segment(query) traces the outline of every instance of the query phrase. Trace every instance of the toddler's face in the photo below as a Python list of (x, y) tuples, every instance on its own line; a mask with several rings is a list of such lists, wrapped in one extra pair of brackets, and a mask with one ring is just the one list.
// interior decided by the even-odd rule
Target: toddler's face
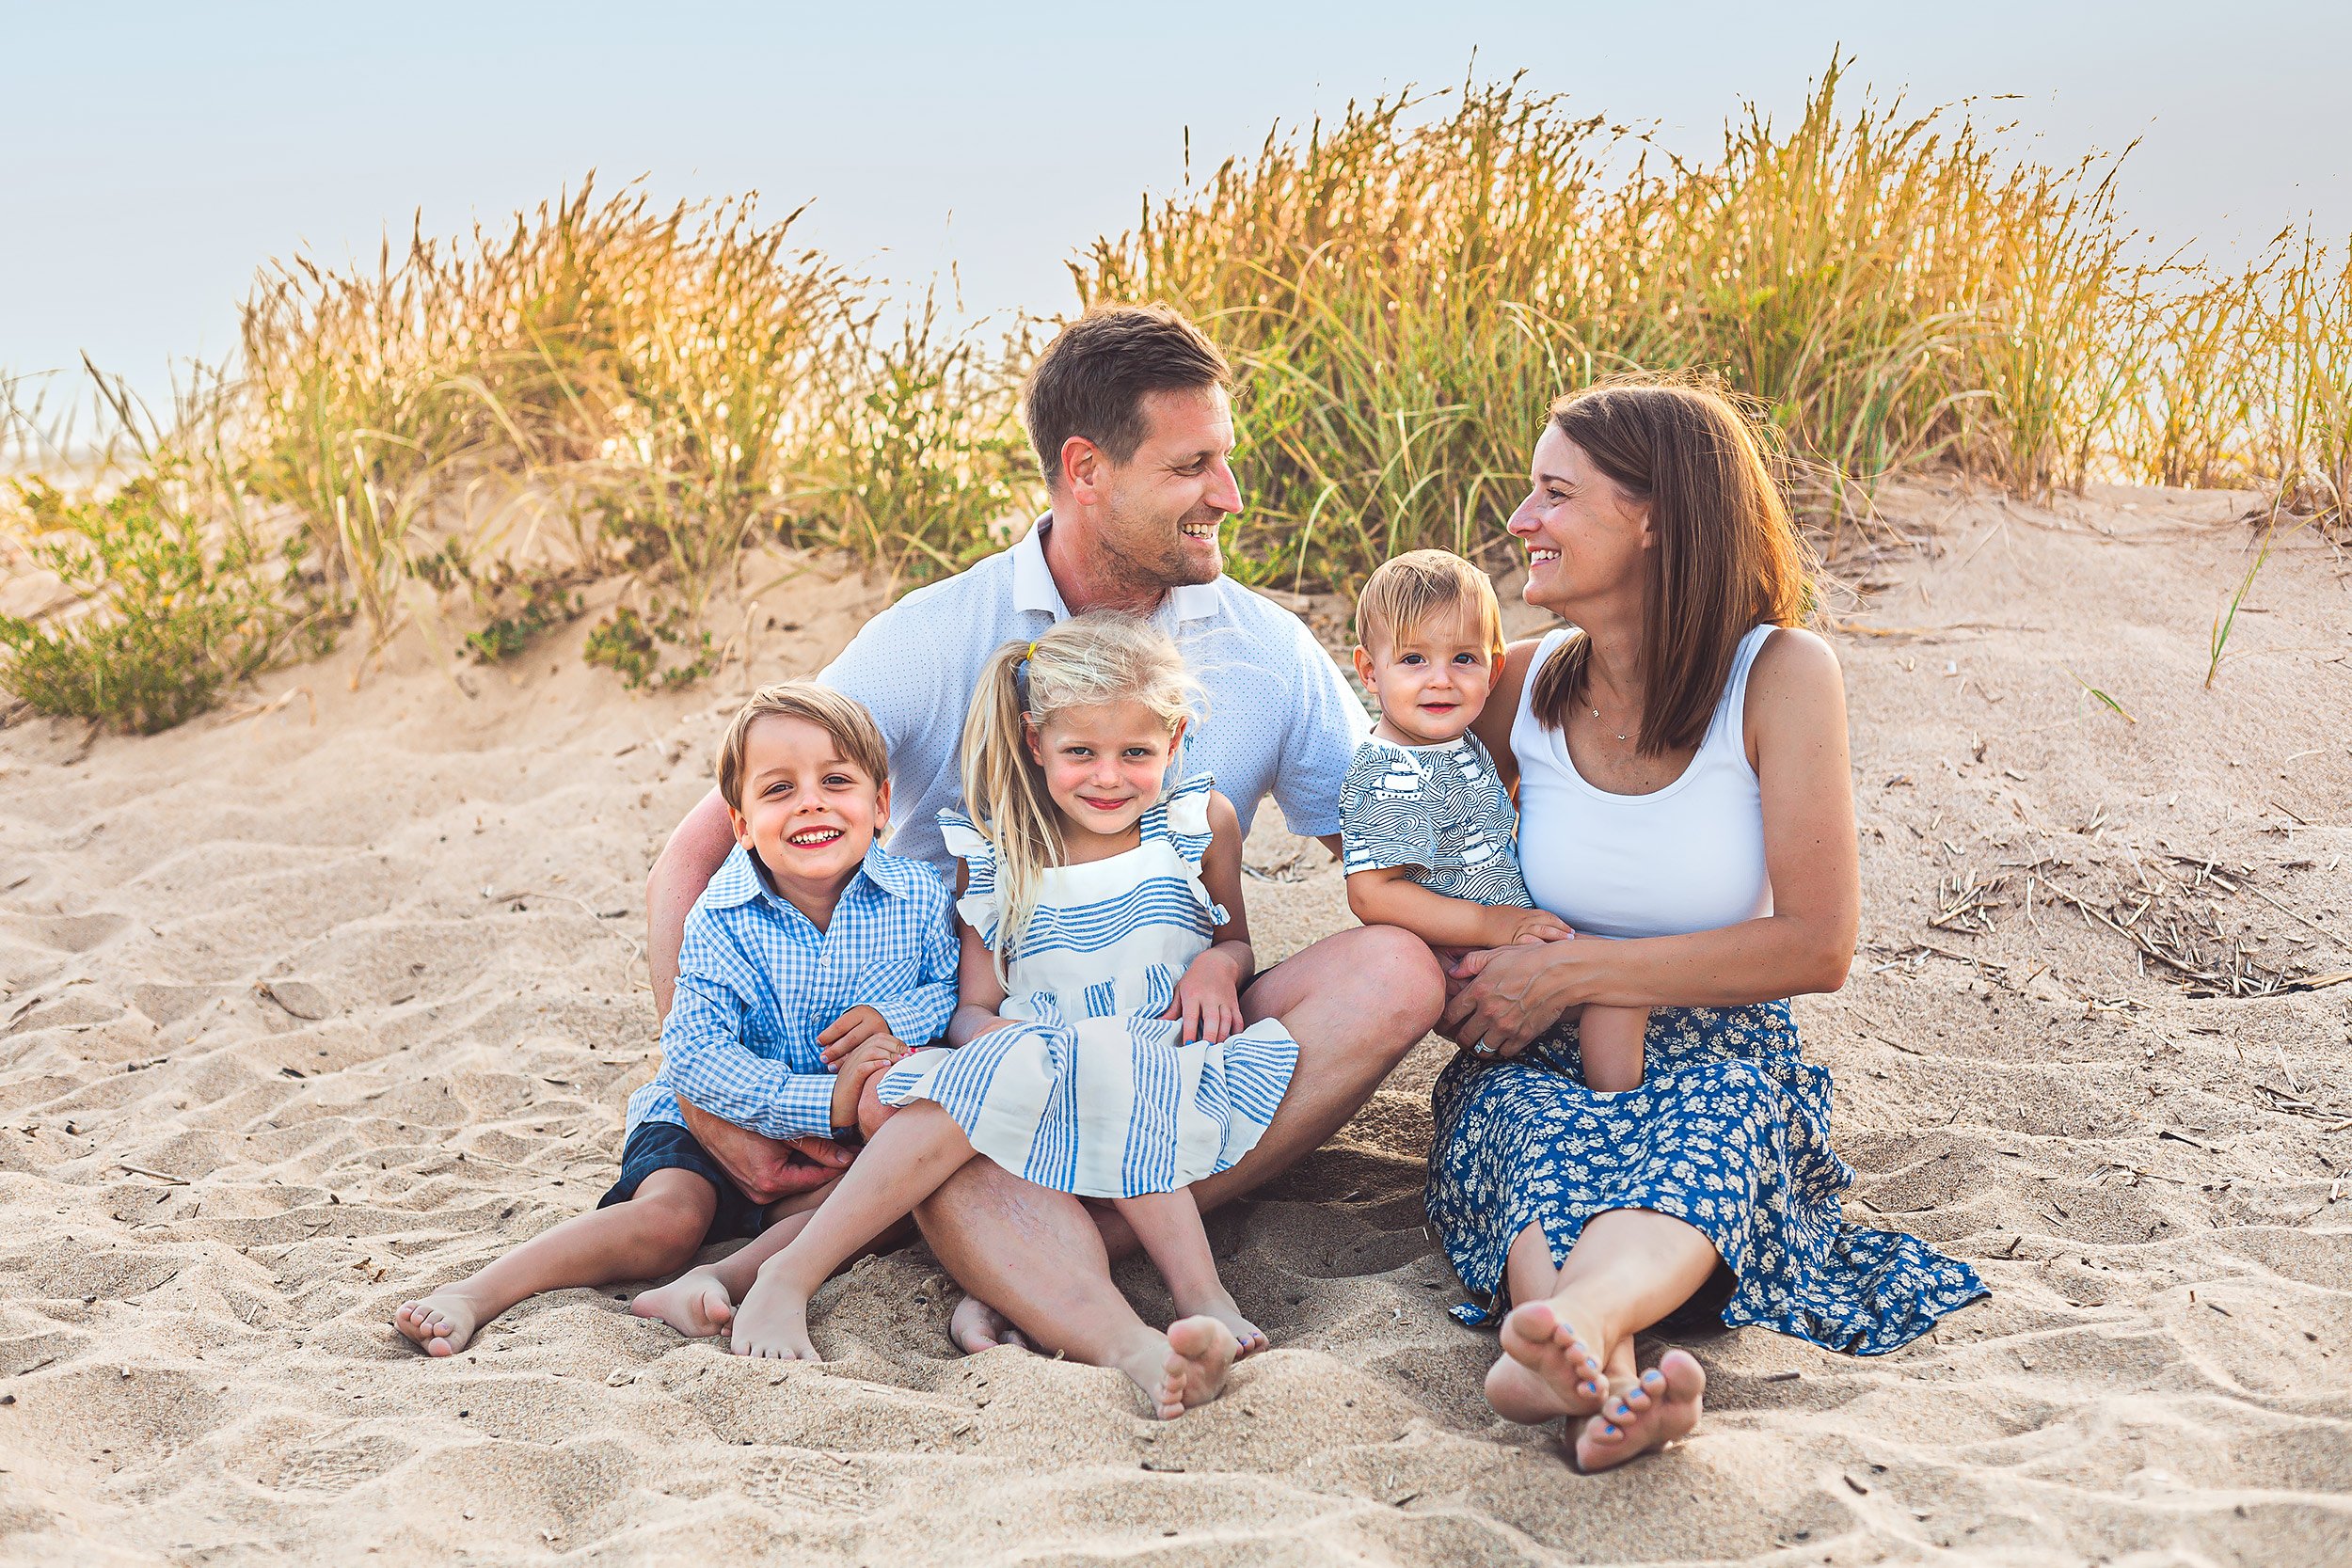
[(1435, 745), (1459, 737), (1479, 715), (1489, 694), (1497, 669), (1476, 616), (1466, 610), (1454, 615), (1437, 615), (1391, 639), (1375, 638), (1375, 645), (1358, 647), (1354, 655), (1358, 673), (1379, 705), (1385, 724), (1407, 744)]
[(1083, 831), (1109, 836), (1126, 832), (1160, 798), (1165, 775), (1184, 731), (1181, 721), (1172, 732), (1158, 716), (1140, 703), (1121, 702), (1064, 709), (1027, 729), (1031, 755), (1041, 768), (1048, 793), (1068, 822)]
[(755, 720), (745, 738), (741, 809), (730, 812), (738, 841), (755, 853), (778, 883), (839, 886), (856, 872), (888, 815), (888, 784), (838, 754), (842, 749), (823, 728), (803, 720), (773, 714)]

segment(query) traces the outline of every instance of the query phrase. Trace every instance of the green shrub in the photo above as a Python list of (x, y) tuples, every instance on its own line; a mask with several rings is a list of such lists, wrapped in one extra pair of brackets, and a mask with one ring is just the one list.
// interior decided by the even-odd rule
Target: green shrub
[(256, 549), (240, 535), (212, 546), (197, 517), (170, 503), (159, 480), (136, 481), (106, 499), (73, 499), (40, 481), (19, 483), (18, 497), (30, 520), (28, 552), (87, 607), (79, 615), (39, 620), (0, 614), (0, 682), (40, 712), (97, 720), (119, 729), (151, 734), (174, 726), (210, 706), (222, 687), (262, 670), (300, 622), (287, 610)]
[(512, 612), (494, 615), (481, 629), (466, 636), (466, 643), (484, 662), (499, 662), (523, 652), (538, 636), (559, 625), (574, 621), (584, 610), (584, 600), (560, 578), (544, 576), (520, 578)]
[[(584, 663), (612, 669), (631, 690), (656, 686), (667, 689), (681, 688), (713, 672), (717, 662), (708, 631), (694, 632), (682, 607), (674, 606), (649, 621), (628, 607), (622, 605), (591, 629), (583, 652)], [(684, 664), (661, 669), (661, 645), (665, 643), (692, 648), (694, 657)]]

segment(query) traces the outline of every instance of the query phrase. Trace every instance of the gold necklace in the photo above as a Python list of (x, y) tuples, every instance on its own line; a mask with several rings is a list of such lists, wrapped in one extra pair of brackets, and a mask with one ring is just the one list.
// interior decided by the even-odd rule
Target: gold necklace
[[(1591, 708), (1590, 711), (1593, 717), (1597, 721), (1601, 720), (1601, 712), (1597, 708)], [(1629, 736), (1626, 734), (1616, 734), (1615, 738), (1621, 742), (1627, 741)]]

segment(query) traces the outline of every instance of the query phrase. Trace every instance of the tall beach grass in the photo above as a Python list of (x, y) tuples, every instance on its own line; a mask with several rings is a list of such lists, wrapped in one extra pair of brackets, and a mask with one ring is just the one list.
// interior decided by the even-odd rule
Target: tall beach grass
[[(2047, 166), (1964, 106), (1918, 113), (1857, 92), (1836, 59), (1791, 120), (1743, 114), (1707, 157), (1685, 157), (1513, 79), (1377, 100), (1265, 139), (1073, 254), (1073, 302), (1165, 299), (1198, 318), (1236, 361), (1245, 498), (1229, 557), (1246, 580), (1294, 589), (1351, 586), (1390, 553), (1430, 544), (1492, 559), (1549, 400), (1602, 375), (1633, 369), (1711, 376), (1756, 412), (1804, 515), (1833, 535), (1868, 514), (1872, 487), (1902, 472), (1940, 467), (2036, 497), (2101, 478), (2267, 490), (2274, 520), (2352, 533), (2352, 246), (2290, 229), (2248, 266), (2218, 270), (2153, 249), (2118, 214), (2115, 157)], [(1046, 322), (957, 326), (934, 293), (908, 299), (819, 254), (749, 197), (662, 207), (635, 186), (606, 195), (591, 181), (504, 223), (437, 240), (418, 225), (358, 266), (301, 256), (265, 267), (244, 309), (239, 351), (123, 456), (67, 461), (58, 436), (71, 395), (9, 382), (0, 459), (56, 482), (15, 524), (37, 533), (66, 489), (102, 499), (159, 452), (173, 474), (171, 527), (189, 518), (239, 583), (273, 550), (289, 625), (353, 623), (379, 648), (412, 619), (469, 613), (501, 629), (473, 646), (505, 648), (555, 623), (568, 583), (626, 571), (629, 619), (598, 627), (593, 648), (628, 647), (631, 678), (652, 678), (663, 641), (691, 654), (707, 604), (755, 542), (845, 550), (908, 583), (957, 569), (993, 547), (1041, 497), (1015, 419), (1019, 381)], [(139, 417), (103, 376), (94, 431), (120, 433)]]

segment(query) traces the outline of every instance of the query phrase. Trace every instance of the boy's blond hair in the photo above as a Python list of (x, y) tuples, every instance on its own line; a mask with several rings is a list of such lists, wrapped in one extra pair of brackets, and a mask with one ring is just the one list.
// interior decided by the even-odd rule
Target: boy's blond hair
[(822, 730), (840, 747), (842, 759), (868, 772), (878, 789), (889, 781), (886, 742), (866, 708), (850, 697), (808, 680), (776, 683), (755, 691), (735, 717), (720, 745), (717, 759), (718, 788), (729, 808), (741, 812), (745, 751), (750, 727), (762, 717), (780, 716), (803, 721)]
[(1368, 650), (1374, 646), (1375, 632), (1389, 649), (1438, 614), (1469, 610), (1494, 660), (1501, 660), (1504, 651), (1499, 603), (1489, 577), (1473, 563), (1451, 552), (1433, 548), (1410, 551), (1388, 560), (1372, 574), (1359, 596), (1356, 622), (1357, 641)]

